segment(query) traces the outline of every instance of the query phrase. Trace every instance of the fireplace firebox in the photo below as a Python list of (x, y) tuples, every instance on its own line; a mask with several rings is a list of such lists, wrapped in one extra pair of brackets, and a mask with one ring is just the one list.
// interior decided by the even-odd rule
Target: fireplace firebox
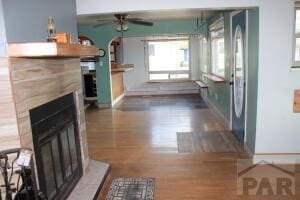
[(82, 170), (79, 131), (77, 124), (75, 103), (73, 93), (67, 95), (33, 109), (30, 112), (31, 126), (32, 124), (33, 141), (36, 163), (37, 174), (40, 190), (44, 192), (49, 200), (56, 199), (65, 199), (72, 190), (82, 175)]

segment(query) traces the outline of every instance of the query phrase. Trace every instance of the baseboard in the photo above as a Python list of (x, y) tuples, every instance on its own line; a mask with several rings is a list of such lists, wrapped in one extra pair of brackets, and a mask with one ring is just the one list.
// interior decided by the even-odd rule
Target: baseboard
[(300, 164), (300, 154), (296, 153), (295, 154), (291, 153), (283, 154), (285, 153), (269, 154), (254, 154), (250, 149), (246, 143), (244, 145), (244, 149), (249, 158), (252, 162), (254, 164), (260, 163), (263, 162), (278, 164)]
[(286, 153), (288, 154), (281, 153), (271, 154), (273, 153), (267, 154), (254, 154), (250, 149), (246, 143), (244, 145), (244, 149), (250, 160), (252, 160), (253, 165), (254, 164), (259, 163), (263, 161), (270, 163), (279, 164), (300, 164), (300, 154), (296, 153)]
[(253, 159), (253, 156), (254, 154), (247, 144), (248, 143), (244, 143), (244, 149), (249, 158), (249, 159)]
[(166, 91), (162, 90), (152, 91), (126, 91), (126, 96), (137, 96), (156, 95), (166, 95), (183, 94), (198, 94), (199, 92), (199, 90), (190, 89), (188, 90), (174, 90)]
[(98, 108), (111, 108), (111, 104), (107, 104), (99, 103), (97, 104)]
[(113, 101), (112, 106), (113, 107), (121, 101), (125, 95), (124, 93), (122, 94)]
[(213, 103), (210, 102), (209, 99), (204, 97), (203, 100), (204, 98), (204, 100), (207, 104), (210, 109), (213, 110), (220, 119), (225, 127), (229, 129), (230, 129), (230, 123), (229, 119), (226, 118)]
[(252, 159), (253, 163), (258, 163), (262, 161), (265, 161), (269, 163), (280, 164), (300, 164), (300, 154), (254, 154)]

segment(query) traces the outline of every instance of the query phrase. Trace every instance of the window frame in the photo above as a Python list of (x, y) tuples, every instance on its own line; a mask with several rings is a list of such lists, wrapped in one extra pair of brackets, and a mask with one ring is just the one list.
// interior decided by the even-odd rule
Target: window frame
[[(212, 74), (214, 76), (221, 77), (219, 78), (225, 79), (226, 75), (225, 53), (225, 24), (224, 17), (222, 16), (212, 23), (209, 27), (209, 45), (210, 45), (209, 49), (210, 55), (209, 53), (210, 67), (211, 65), (210, 74)], [(213, 33), (212, 28), (213, 30), (216, 26), (218, 30), (219, 29), (223, 29), (223, 35), (222, 37), (224, 41), (224, 50), (223, 48), (224, 54), (224, 74), (218, 74), (214, 72), (213, 59), (213, 48), (212, 41), (213, 43), (212, 31)], [(222, 22), (222, 26), (221, 28), (217, 26)]]
[(292, 58), (292, 69), (300, 69), (300, 60), (296, 61), (295, 57), (296, 51), (296, 46), (297, 38), (299, 38), (300, 40), (300, 33), (296, 33), (297, 14), (297, 11), (300, 11), (300, 2), (295, 2), (294, 15), (294, 23), (293, 27), (294, 25), (293, 32), (293, 49), (292, 53), (293, 51)]
[[(180, 38), (177, 37), (173, 39), (172, 38), (168, 39), (157, 39), (145, 40), (144, 48), (145, 52), (145, 67), (147, 74), (147, 82), (183, 82), (190, 81), (191, 79), (191, 66), (190, 43), (190, 38), (186, 37)], [(188, 43), (188, 48), (189, 52), (188, 59), (189, 61), (188, 66), (188, 70), (183, 70), (177, 71), (179, 70), (161, 71), (151, 71), (150, 73), (149, 58), (149, 43), (152, 42), (167, 42), (170, 41), (187, 41)], [(168, 74), (168, 79), (163, 79), (151, 80), (150, 78), (150, 74)], [(171, 79), (170, 76), (174, 74), (188, 74), (188, 78)]]
[[(208, 73), (209, 59), (209, 55), (208, 51), (209, 49), (209, 40), (203, 35), (201, 35), (199, 42), (200, 53), (199, 57), (200, 71), (202, 74), (206, 74)], [(206, 56), (205, 54), (206, 58), (205, 60), (206, 64), (206, 71), (204, 71), (202, 64), (203, 64), (202, 59), (203, 54), (204, 56), (203, 52), (203, 48), (202, 45), (204, 44), (203, 41), (204, 40), (205, 40)]]

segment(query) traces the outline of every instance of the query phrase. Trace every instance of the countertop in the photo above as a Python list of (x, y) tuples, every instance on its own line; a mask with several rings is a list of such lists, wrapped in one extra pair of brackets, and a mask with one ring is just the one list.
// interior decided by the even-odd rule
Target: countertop
[(111, 72), (125, 72), (133, 70), (135, 68), (131, 67), (130, 68), (128, 67), (117, 67), (119, 68), (115, 68), (111, 69)]

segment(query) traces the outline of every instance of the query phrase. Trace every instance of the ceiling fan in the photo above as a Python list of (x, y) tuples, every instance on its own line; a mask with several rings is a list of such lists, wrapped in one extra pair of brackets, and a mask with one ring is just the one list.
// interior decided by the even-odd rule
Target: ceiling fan
[(103, 26), (109, 24), (116, 24), (115, 29), (120, 32), (127, 31), (129, 27), (128, 26), (131, 22), (131, 24), (135, 24), (145, 26), (153, 26), (153, 22), (146, 21), (142, 19), (138, 18), (129, 18), (129, 14), (114, 14), (114, 17), (117, 19), (112, 21), (104, 20), (96, 20), (101, 23), (93, 26), (96, 27), (98, 27)]

